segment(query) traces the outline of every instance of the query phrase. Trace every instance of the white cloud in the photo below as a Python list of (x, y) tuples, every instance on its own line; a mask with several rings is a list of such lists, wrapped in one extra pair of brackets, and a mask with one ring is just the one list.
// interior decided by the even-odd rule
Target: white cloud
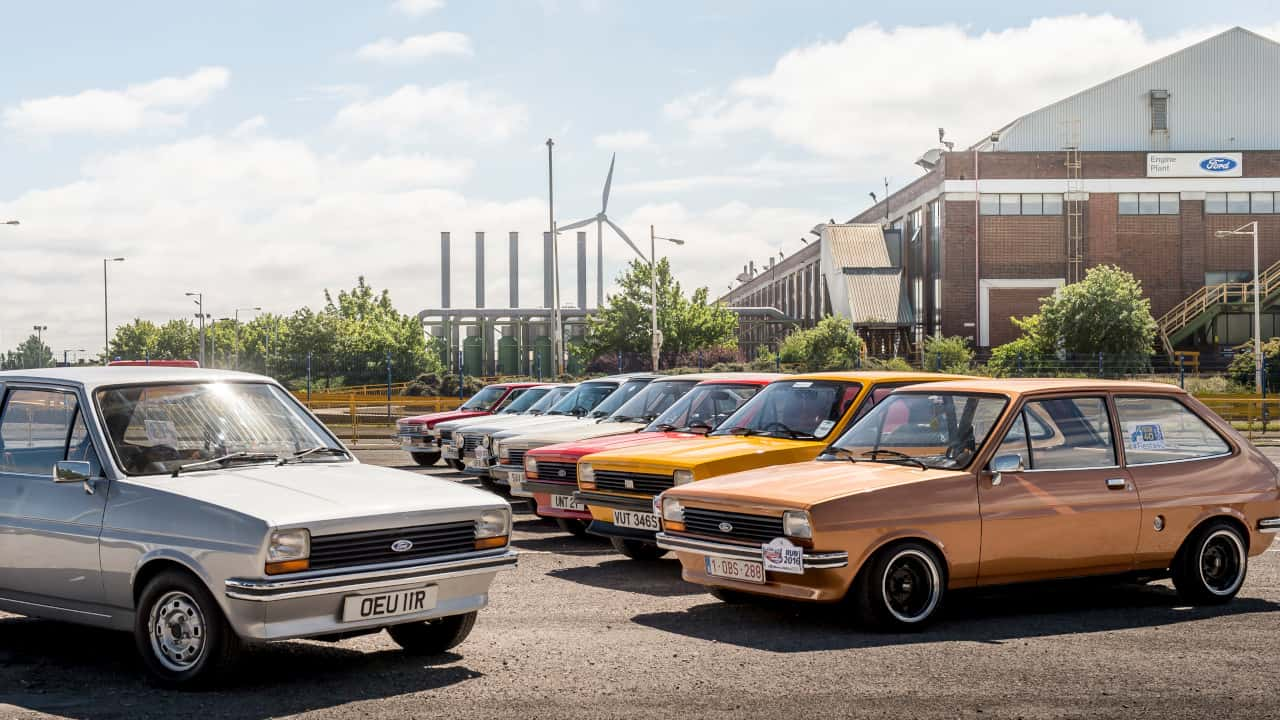
[(397, 40), (390, 38), (383, 38), (363, 46), (355, 53), (358, 58), (369, 61), (389, 63), (409, 63), (437, 56), (471, 56), (473, 52), (471, 40), (465, 33), (443, 31), (424, 35), (416, 35)]
[(54, 96), (23, 101), (4, 110), (3, 123), (9, 130), (36, 135), (49, 135), (71, 133), (119, 134), (144, 129), (182, 126), (186, 122), (188, 110), (205, 103), (218, 91), (228, 86), (230, 72), (224, 67), (206, 67), (184, 77), (168, 77), (145, 83), (132, 85), (122, 90), (90, 89), (71, 96)]
[(442, 133), (482, 142), (497, 142), (509, 139), (524, 128), (527, 121), (527, 110), (521, 103), (505, 100), (492, 93), (472, 90), (466, 82), (451, 82), (430, 87), (408, 84), (388, 95), (348, 104), (337, 113), (333, 124), (340, 129), (402, 141), (423, 140)]
[(412, 17), (419, 17), (435, 11), (441, 9), (445, 4), (444, 0), (395, 0), (391, 7), (396, 11), (402, 14)]
[(596, 147), (609, 151), (642, 150), (649, 149), (654, 146), (651, 138), (648, 132), (639, 130), (628, 130), (597, 135), (594, 139)]
[(945, 126), (949, 137), (964, 146), (1021, 115), (1195, 42), (1213, 32), (1205, 28), (1161, 38), (1149, 37), (1138, 23), (1109, 16), (1078, 15), (1034, 20), (1029, 25), (984, 33), (954, 25), (882, 27), (876, 23), (857, 27), (839, 40), (816, 43), (786, 52), (768, 74), (741, 78), (722, 89), (697, 92), (668, 102), (664, 109), (666, 117), (686, 123), (696, 134), (712, 137), (755, 131), (824, 156), (868, 162), (887, 159), (903, 162), (936, 143), (937, 127)]
[(238, 124), (231, 132), (231, 137), (245, 137), (253, 135), (267, 126), (267, 119), (262, 115), (256, 115), (245, 120)]

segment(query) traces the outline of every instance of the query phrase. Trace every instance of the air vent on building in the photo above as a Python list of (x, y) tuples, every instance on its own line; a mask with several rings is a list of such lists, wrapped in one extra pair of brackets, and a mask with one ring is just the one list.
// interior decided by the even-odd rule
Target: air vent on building
[(1168, 102), (1169, 94), (1167, 90), (1151, 90), (1150, 95), (1151, 121), (1151, 128), (1153, 132), (1161, 132), (1168, 131)]

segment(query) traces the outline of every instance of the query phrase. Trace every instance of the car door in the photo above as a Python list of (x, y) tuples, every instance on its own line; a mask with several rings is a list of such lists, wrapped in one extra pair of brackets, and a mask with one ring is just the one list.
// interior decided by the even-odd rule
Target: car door
[(54, 463), (65, 459), (85, 460), (91, 463), (91, 477), (102, 478), (102, 469), (75, 393), (63, 389), (9, 386), (0, 405), (0, 593), (9, 599), (68, 608), (101, 603), (103, 596), (99, 556), (99, 541), (108, 491), (107, 482), (101, 478), (88, 484), (53, 482)]
[(1132, 478), (1118, 465), (1115, 425), (1108, 400), (1104, 395), (1067, 395), (1026, 401), (1014, 419), (992, 459), (1017, 455), (1025, 469), (1000, 473), (984, 472), (978, 478), (982, 530), (979, 583), (991, 584), (1125, 571), (1133, 567), (1142, 508)]

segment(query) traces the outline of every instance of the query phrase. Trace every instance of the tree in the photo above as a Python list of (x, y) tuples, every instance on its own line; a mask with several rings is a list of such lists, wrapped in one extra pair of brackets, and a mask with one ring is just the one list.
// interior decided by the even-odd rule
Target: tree
[[(736, 316), (726, 307), (710, 302), (708, 288), (702, 287), (686, 297), (679, 282), (673, 278), (668, 259), (664, 258), (657, 263), (658, 307), (658, 325), (663, 337), (663, 352), (671, 355), (715, 347), (736, 345)], [(584, 341), (579, 347), (580, 356), (588, 362), (605, 353), (648, 353), (651, 347), (652, 273), (648, 263), (634, 259), (619, 279), (620, 292), (609, 296), (605, 306), (588, 321), (588, 331)]]
[(1150, 311), (1150, 302), (1142, 293), (1141, 283), (1129, 273), (1115, 266), (1101, 265), (1088, 270), (1083, 280), (1066, 286), (1052, 296), (1042, 299), (1039, 314), (1013, 320), (1022, 332), (1020, 339), (994, 349), (988, 367), (999, 374), (1045, 369), (1061, 357), (1086, 356), (1092, 368), (1093, 359), (1100, 354), (1106, 367), (1115, 372), (1130, 372), (1149, 368), (1157, 327)]
[(922, 364), (925, 370), (952, 373), (968, 373), (974, 356), (973, 350), (968, 345), (965, 339), (957, 336), (947, 337), (940, 335), (935, 335), (924, 338)]
[(143, 319), (135, 319), (131, 322), (117, 327), (110, 344), (112, 359), (119, 358), (129, 360), (162, 359), (193, 359), (198, 357), (198, 331), (192, 322), (184, 320), (171, 320), (161, 325)]
[(780, 345), (779, 354), (781, 362), (799, 365), (806, 371), (850, 369), (860, 366), (864, 343), (850, 322), (845, 318), (833, 315), (824, 318), (812, 328), (794, 331), (786, 336)]
[(7, 370), (51, 367), (56, 363), (52, 350), (39, 338), (34, 333), (14, 349), (6, 352), (0, 365)]

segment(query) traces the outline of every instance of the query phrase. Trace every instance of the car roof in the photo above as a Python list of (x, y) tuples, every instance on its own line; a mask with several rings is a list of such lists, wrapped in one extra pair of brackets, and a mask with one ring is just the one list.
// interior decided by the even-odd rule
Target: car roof
[(1014, 397), (1032, 393), (1074, 391), (1094, 391), (1149, 392), (1185, 394), (1185, 391), (1175, 385), (1155, 382), (1096, 379), (1050, 378), (1017, 378), (991, 379), (973, 378), (968, 379), (925, 384), (900, 388), (901, 392), (915, 390), (996, 393)]
[(538, 387), (550, 384), (533, 381), (522, 381), (520, 382), (504, 382), (494, 383), (493, 386), (502, 387), (511, 389)]
[(756, 384), (763, 385), (789, 376), (782, 373), (765, 373), (739, 372), (737, 373), (724, 373), (712, 378), (701, 381), (699, 385), (720, 384)]
[(912, 381), (923, 382), (969, 379), (969, 376), (915, 371), (895, 371), (854, 370), (850, 371), (825, 371), (792, 375), (779, 379), (788, 381), (793, 380), (819, 380), (852, 381), (867, 383), (906, 382)]
[(102, 386), (154, 383), (193, 383), (227, 381), (276, 383), (272, 378), (256, 374), (225, 370), (155, 366), (114, 366), (110, 367), (81, 367), (0, 371), (0, 383), (19, 382), (23, 381), (66, 385), (83, 387), (87, 392)]

